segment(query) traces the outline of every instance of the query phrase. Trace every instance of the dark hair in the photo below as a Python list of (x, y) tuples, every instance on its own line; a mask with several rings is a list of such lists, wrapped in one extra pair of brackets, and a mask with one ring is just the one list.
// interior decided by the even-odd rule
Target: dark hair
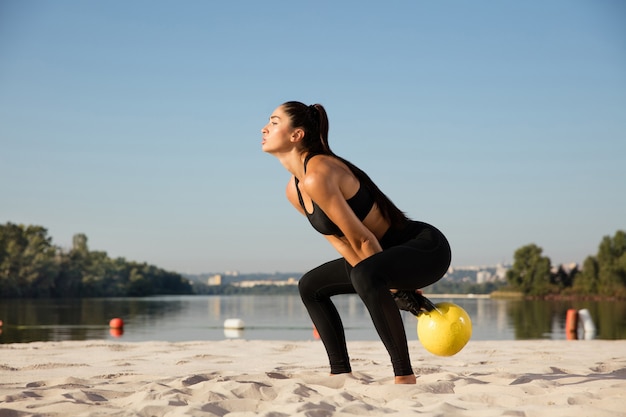
[(309, 156), (318, 155), (327, 155), (335, 157), (345, 164), (359, 180), (374, 196), (377, 205), (381, 211), (384, 217), (390, 221), (392, 227), (396, 228), (402, 226), (408, 219), (406, 215), (379, 189), (366, 173), (350, 162), (335, 154), (330, 148), (328, 142), (328, 136), (329, 126), (327, 114), (324, 108), (321, 104), (314, 104), (309, 106), (303, 103), (296, 101), (289, 101), (282, 104), (283, 110), (290, 118), (292, 127), (297, 127), (302, 128), (304, 132), (303, 145)]

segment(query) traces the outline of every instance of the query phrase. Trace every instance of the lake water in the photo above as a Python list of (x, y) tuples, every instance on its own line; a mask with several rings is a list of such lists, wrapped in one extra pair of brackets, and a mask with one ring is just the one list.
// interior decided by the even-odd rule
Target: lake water
[[(298, 295), (256, 295), (252, 296), (171, 296), (139, 298), (12, 300), (0, 300), (0, 319), (4, 324), (0, 329), (0, 344), (39, 341), (86, 340), (157, 341), (186, 341), (219, 340), (230, 338), (301, 341), (314, 339), (311, 322)], [(568, 309), (588, 309), (597, 329), (593, 337), (603, 339), (626, 339), (626, 303), (606, 301), (537, 301), (503, 300), (484, 298), (444, 298), (429, 296), (435, 302), (447, 301), (456, 303), (467, 311), (473, 322), (473, 340), (566, 339), (565, 320)], [(335, 296), (334, 301), (342, 317), (348, 340), (379, 340), (364, 306), (356, 295)], [(402, 313), (409, 340), (416, 340), (416, 318), (407, 313)], [(244, 331), (228, 331), (223, 328), (224, 321), (233, 318), (242, 319), (246, 325)], [(111, 333), (108, 323), (113, 317), (121, 317), (125, 322), (123, 335)], [(590, 337), (581, 332), (578, 338)]]

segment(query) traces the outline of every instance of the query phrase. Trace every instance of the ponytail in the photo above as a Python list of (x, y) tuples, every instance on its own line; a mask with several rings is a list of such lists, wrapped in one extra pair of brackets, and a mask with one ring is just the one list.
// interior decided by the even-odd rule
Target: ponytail
[(400, 210), (395, 205), (375, 184), (366, 173), (350, 162), (332, 152), (329, 145), (328, 140), (329, 125), (327, 113), (321, 104), (315, 104), (308, 106), (306, 104), (296, 101), (288, 101), (282, 105), (283, 109), (290, 117), (292, 126), (302, 128), (304, 131), (303, 146), (310, 156), (319, 155), (327, 155), (335, 157), (345, 164), (359, 180), (374, 196), (376, 203), (384, 217), (390, 221), (392, 227), (397, 228), (401, 227), (408, 219), (406, 215)]
[(329, 123), (327, 114), (324, 108), (321, 104), (314, 104), (308, 107), (311, 109), (311, 114), (313, 121), (317, 124), (319, 132), (319, 136), (321, 144), (324, 149), (331, 154), (334, 154), (330, 149), (328, 141)]
[(328, 135), (329, 127), (327, 114), (324, 108), (321, 104), (315, 104), (308, 106), (303, 103), (295, 101), (290, 101), (283, 104), (282, 107), (289, 116), (293, 127), (299, 127), (303, 129), (305, 134), (303, 140), (304, 147), (310, 154), (317, 154), (334, 155), (328, 144)]

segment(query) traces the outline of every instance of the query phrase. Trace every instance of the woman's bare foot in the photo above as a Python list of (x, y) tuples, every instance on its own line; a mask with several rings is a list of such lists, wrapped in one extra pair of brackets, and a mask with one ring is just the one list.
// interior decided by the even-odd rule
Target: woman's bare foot
[(399, 376), (395, 376), (394, 383), (397, 384), (416, 384), (416, 376), (413, 374), (409, 375)]

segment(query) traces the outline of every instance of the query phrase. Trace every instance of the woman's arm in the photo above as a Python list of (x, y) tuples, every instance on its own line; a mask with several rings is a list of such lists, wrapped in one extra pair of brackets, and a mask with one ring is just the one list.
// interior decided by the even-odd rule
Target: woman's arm
[[(360, 262), (363, 258), (356, 253), (346, 239), (331, 235), (325, 235), (325, 237), (330, 243), (349, 264), (353, 266)], [(288, 183), (286, 189), (286, 194), (287, 198), (291, 203), (301, 214), (306, 215), (306, 214), (302, 207), (298, 198), (295, 182), (293, 176)]]
[(327, 237), (331, 244), (353, 265), (383, 250), (374, 234), (354, 213), (346, 201), (346, 195), (353, 195), (359, 187), (359, 182), (349, 170), (335, 159), (317, 157), (309, 162), (307, 174), (301, 186), (309, 197), (325, 212), (328, 217), (344, 234), (344, 238)]
[(359, 263), (363, 258), (356, 253), (352, 247), (347, 241), (342, 238), (332, 235), (326, 235), (324, 236), (346, 261), (353, 267)]

